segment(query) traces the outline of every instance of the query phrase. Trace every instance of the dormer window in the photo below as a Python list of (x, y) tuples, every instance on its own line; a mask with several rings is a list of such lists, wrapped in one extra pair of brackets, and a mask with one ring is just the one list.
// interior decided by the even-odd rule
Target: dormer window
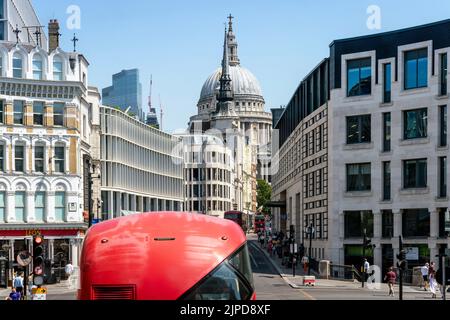
[(61, 58), (59, 57), (55, 57), (53, 63), (53, 80), (58, 81), (62, 81), (63, 79), (63, 63)]
[(13, 77), (16, 78), (22, 78), (23, 76), (23, 60), (22, 56), (18, 53), (15, 53), (13, 57)]
[(36, 80), (42, 80), (43, 76), (43, 71), (42, 67), (43, 65), (41, 56), (36, 54), (33, 58), (33, 79)]

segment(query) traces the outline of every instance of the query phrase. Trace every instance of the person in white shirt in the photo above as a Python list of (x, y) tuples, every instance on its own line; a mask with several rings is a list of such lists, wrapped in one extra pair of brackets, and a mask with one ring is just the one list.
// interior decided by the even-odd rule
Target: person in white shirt
[(365, 280), (367, 283), (369, 270), (370, 268), (370, 264), (367, 259), (364, 259), (364, 268), (363, 266)]
[(423, 285), (426, 292), (428, 290), (428, 286), (429, 280), (428, 281), (429, 269), (429, 263), (426, 263), (425, 265), (421, 267), (421, 272), (423, 279)]
[(70, 261), (65, 267), (65, 272), (67, 276), (73, 275), (72, 274), (74, 270), (74, 268), (72, 264), (71, 263)]

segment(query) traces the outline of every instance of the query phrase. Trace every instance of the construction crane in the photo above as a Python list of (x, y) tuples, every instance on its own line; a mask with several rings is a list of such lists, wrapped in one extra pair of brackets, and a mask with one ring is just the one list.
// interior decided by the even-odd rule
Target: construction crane
[(161, 101), (161, 97), (159, 95), (160, 109), (160, 129), (162, 132), (163, 128), (163, 118), (164, 114), (163, 105)]

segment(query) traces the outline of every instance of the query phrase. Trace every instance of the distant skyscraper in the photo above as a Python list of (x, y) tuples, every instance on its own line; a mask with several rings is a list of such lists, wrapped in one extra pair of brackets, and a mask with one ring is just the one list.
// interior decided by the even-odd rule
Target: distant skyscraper
[(103, 104), (113, 107), (119, 107), (122, 111), (126, 111), (130, 107), (130, 112), (138, 116), (142, 122), (144, 119), (144, 114), (142, 108), (142, 86), (139, 79), (139, 69), (132, 69), (130, 70), (124, 70), (119, 73), (113, 75), (113, 82), (112, 86), (102, 89), (102, 98)]

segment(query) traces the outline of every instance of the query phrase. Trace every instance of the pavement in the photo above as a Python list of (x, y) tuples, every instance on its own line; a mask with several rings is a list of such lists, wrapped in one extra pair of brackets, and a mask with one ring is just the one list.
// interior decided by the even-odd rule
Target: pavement
[[(61, 281), (61, 283), (50, 285), (46, 285), (43, 287), (47, 288), (47, 300), (76, 300), (77, 290), (72, 288), (69, 281)], [(8, 288), (9, 289), (0, 289), (0, 300), (5, 300), (9, 295), (12, 289)]]
[[(316, 283), (315, 287), (307, 287), (303, 286), (303, 279), (305, 275), (302, 268), (296, 270), (296, 275), (294, 278), (292, 268), (287, 268), (283, 266), (279, 258), (270, 254), (258, 243), (256, 235), (250, 234), (248, 238), (252, 251), (258, 250), (270, 263), (284, 282), (290, 287), (299, 291), (311, 300), (326, 299), (352, 299), (353, 296), (357, 299), (391, 299), (387, 296), (388, 286), (384, 283), (378, 284), (374, 286), (362, 288), (362, 284), (356, 280), (354, 281), (320, 279), (319, 275), (312, 272), (316, 277)], [(418, 287), (408, 286), (403, 286), (404, 300), (424, 300), (431, 299), (431, 293)], [(395, 286), (395, 291), (398, 297), (399, 287)], [(439, 293), (436, 300), (441, 300), (441, 294)]]

